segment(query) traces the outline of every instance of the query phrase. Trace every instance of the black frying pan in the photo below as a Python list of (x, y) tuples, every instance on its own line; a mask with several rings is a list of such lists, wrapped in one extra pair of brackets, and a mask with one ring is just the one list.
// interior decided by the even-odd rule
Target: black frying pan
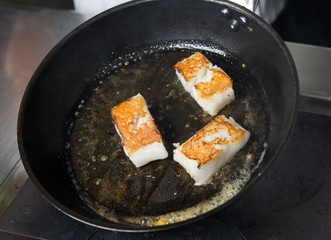
[[(39, 66), (28, 85), (20, 109), (18, 125), (18, 136), (19, 148), (25, 168), (30, 178), (46, 199), (56, 207), (73, 218), (103, 228), (124, 231), (150, 231), (175, 227), (195, 221), (222, 209), (240, 198), (258, 180), (280, 153), (289, 137), (295, 121), (298, 92), (298, 81), (293, 61), (284, 43), (270, 26), (254, 14), (239, 6), (225, 1), (200, 1), (169, 0), (165, 1), (141, 1), (131, 2), (109, 10), (84, 23), (67, 36), (53, 49)], [(173, 142), (183, 142), (211, 120), (184, 90), (176, 78), (173, 68), (174, 64), (193, 53), (200, 50), (215, 64), (223, 68), (233, 79), (236, 100), (219, 113), (234, 118), (252, 133), (250, 141), (228, 165), (219, 171), (211, 184), (201, 187), (193, 187), (193, 181), (183, 169), (172, 160)], [(146, 98), (153, 116), (163, 136), (169, 155), (169, 159), (153, 162), (140, 169), (135, 168), (123, 153), (119, 139), (111, 122), (110, 108), (139, 92)], [(234, 191), (228, 189), (235, 185)]]

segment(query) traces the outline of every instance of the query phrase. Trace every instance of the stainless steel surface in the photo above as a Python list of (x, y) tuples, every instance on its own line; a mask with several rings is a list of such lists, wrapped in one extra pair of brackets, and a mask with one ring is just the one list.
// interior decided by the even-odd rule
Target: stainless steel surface
[[(83, 22), (90, 18), (90, 15), (83, 15), (67, 10), (43, 9), (0, 3), (0, 113), (0, 119), (1, 123), (0, 128), (0, 191), (8, 193), (2, 195), (0, 201), (4, 202), (10, 200), (17, 191), (9, 188), (15, 188), (16, 185), (25, 181), (27, 177), (24, 172), (20, 159), (16, 139), (16, 129), (18, 109), (25, 89), (30, 78), (40, 62), (57, 42), (69, 32)], [(326, 108), (330, 105), (331, 97), (331, 86), (330, 82), (331, 70), (329, 64), (331, 61), (331, 50), (327, 48), (323, 48), (293, 43), (287, 43), (296, 63), (299, 75), (301, 86), (301, 94), (306, 97), (321, 99), (326, 102)], [(316, 107), (303, 109), (304, 110), (323, 113)]]
[(259, 0), (230, 0), (230, 1), (238, 4), (243, 6), (252, 11), (255, 12), (259, 3)]
[(18, 161), (18, 162), (10, 172), (6, 178), (0, 186), (0, 213), (4, 212), (4, 211), (9, 205), (12, 201), (18, 192), (25, 183), (28, 177), (24, 169), (23, 165), (21, 161)]
[(331, 101), (331, 65), (330, 67), (331, 59), (331, 48), (321, 47), (288, 42), (287, 45), (290, 50), (295, 62), (299, 76), (300, 82), (301, 94), (302, 96), (316, 98)]
[(295, 62), (299, 77), (300, 85), (300, 93), (301, 97), (300, 110), (303, 111), (327, 115), (331, 115), (331, 69), (330, 65), (331, 61), (331, 48), (321, 47), (309, 45), (287, 42), (287, 45), (292, 55)]

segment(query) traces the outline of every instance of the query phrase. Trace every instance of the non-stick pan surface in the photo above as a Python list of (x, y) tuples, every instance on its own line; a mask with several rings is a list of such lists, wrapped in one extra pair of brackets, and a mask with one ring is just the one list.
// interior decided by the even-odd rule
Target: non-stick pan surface
[[(87, 22), (70, 34), (56, 46), (39, 67), (30, 82), (21, 105), (18, 127), (18, 138), (21, 155), (29, 176), (44, 196), (60, 210), (77, 219), (100, 227), (125, 231), (143, 231), (163, 229), (194, 221), (223, 208), (243, 195), (267, 168), (283, 148), (292, 128), (296, 114), (297, 78), (292, 60), (283, 42), (269, 26), (253, 14), (236, 5), (225, 2), (193, 1), (169, 1), (142, 1), (130, 3), (108, 11)], [(219, 172), (211, 184), (201, 187), (193, 187), (194, 183), (185, 170), (172, 160), (173, 143), (182, 143), (211, 120), (184, 90), (176, 78), (173, 68), (174, 64), (193, 53), (200, 50), (215, 64), (223, 68), (233, 79), (236, 100), (219, 113), (233, 118), (251, 132), (252, 136), (249, 142), (231, 162)], [(151, 163), (139, 169), (135, 168), (124, 154), (110, 116), (110, 108), (139, 92), (144, 96), (160, 130), (169, 153), (169, 158)], [(231, 14), (224, 14), (226, 7)]]
[[(73, 167), (72, 178), (76, 177), (80, 187), (82, 197), (97, 211), (115, 221), (127, 221), (133, 223), (150, 225), (162, 222), (175, 222), (198, 215), (215, 208), (223, 203), (238, 192), (248, 180), (253, 169), (260, 159), (265, 147), (268, 125), (267, 113), (264, 93), (256, 79), (245, 70), (240, 62), (225, 56), (204, 52), (213, 63), (221, 66), (232, 77), (236, 94), (236, 101), (220, 112), (225, 115), (233, 117), (252, 133), (249, 144), (234, 158), (232, 162), (220, 171), (212, 183), (201, 187), (194, 186), (194, 182), (181, 166), (173, 160), (172, 153), (174, 149), (173, 143), (183, 143), (197, 131), (211, 121), (212, 117), (205, 113), (184, 89), (175, 74), (173, 67), (178, 61), (192, 54), (192, 50), (181, 51), (174, 49), (161, 52), (159, 48), (155, 48), (157, 52), (141, 57), (141, 53), (134, 53), (138, 61), (129, 61), (125, 57), (121, 57), (124, 61), (124, 66), (104, 79), (92, 90), (86, 93), (75, 110), (70, 124), (72, 128), (68, 135), (68, 164)], [(110, 109), (138, 92), (144, 95), (150, 107), (151, 113), (163, 136), (169, 155), (167, 159), (151, 163), (144, 167), (136, 168), (126, 156), (122, 148), (120, 139), (112, 123), (109, 113)]]

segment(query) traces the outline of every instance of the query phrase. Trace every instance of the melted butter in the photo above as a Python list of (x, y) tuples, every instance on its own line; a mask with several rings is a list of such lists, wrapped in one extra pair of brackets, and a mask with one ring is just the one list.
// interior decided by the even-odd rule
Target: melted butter
[(238, 194), (248, 181), (250, 179), (251, 173), (249, 169), (251, 162), (247, 160), (247, 168), (241, 170), (241, 174), (233, 181), (224, 183), (222, 190), (213, 197), (190, 208), (180, 211), (173, 212), (155, 217), (151, 216), (145, 216), (137, 218), (131, 217), (125, 218), (126, 222), (132, 223), (140, 225), (152, 226), (156, 226), (170, 224), (187, 220), (203, 214), (208, 212), (222, 205), (231, 199)]

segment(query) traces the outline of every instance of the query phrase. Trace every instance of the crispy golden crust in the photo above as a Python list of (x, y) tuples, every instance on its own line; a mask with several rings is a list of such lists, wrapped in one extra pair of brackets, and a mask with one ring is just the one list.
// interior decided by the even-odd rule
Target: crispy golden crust
[[(198, 161), (198, 167), (216, 158), (222, 151), (221, 146), (225, 146), (231, 142), (235, 142), (241, 139), (245, 135), (246, 131), (242, 129), (237, 128), (233, 123), (226, 119), (222, 116), (217, 116), (217, 117), (210, 122), (210, 123), (200, 130), (193, 136), (188, 140), (181, 146), (181, 151), (187, 158)], [(227, 131), (229, 138), (221, 137), (211, 137), (223, 130)], [(207, 141), (208, 137), (212, 140)], [(219, 147), (214, 148), (216, 144)]]
[(199, 71), (205, 67), (209, 68), (210, 63), (207, 58), (206, 59), (202, 53), (196, 52), (196, 53), (180, 62), (177, 63), (174, 67), (184, 78), (187, 82), (189, 82), (194, 78), (196, 77)]
[(209, 82), (200, 82), (198, 83), (194, 86), (196, 90), (197, 94), (200, 98), (204, 98), (207, 99), (213, 96), (217, 93), (221, 93), (225, 91), (229, 88), (232, 88), (232, 81), (230, 77), (222, 70), (217, 68), (213, 68), (209, 70), (212, 71), (212, 76)]
[(117, 106), (112, 108), (111, 111), (112, 121), (116, 126), (121, 135), (122, 139), (122, 143), (124, 146), (128, 155), (130, 156), (140, 148), (154, 142), (162, 142), (162, 138), (155, 124), (153, 119), (150, 115), (147, 108), (145, 101), (141, 95), (137, 95), (121, 103)]

